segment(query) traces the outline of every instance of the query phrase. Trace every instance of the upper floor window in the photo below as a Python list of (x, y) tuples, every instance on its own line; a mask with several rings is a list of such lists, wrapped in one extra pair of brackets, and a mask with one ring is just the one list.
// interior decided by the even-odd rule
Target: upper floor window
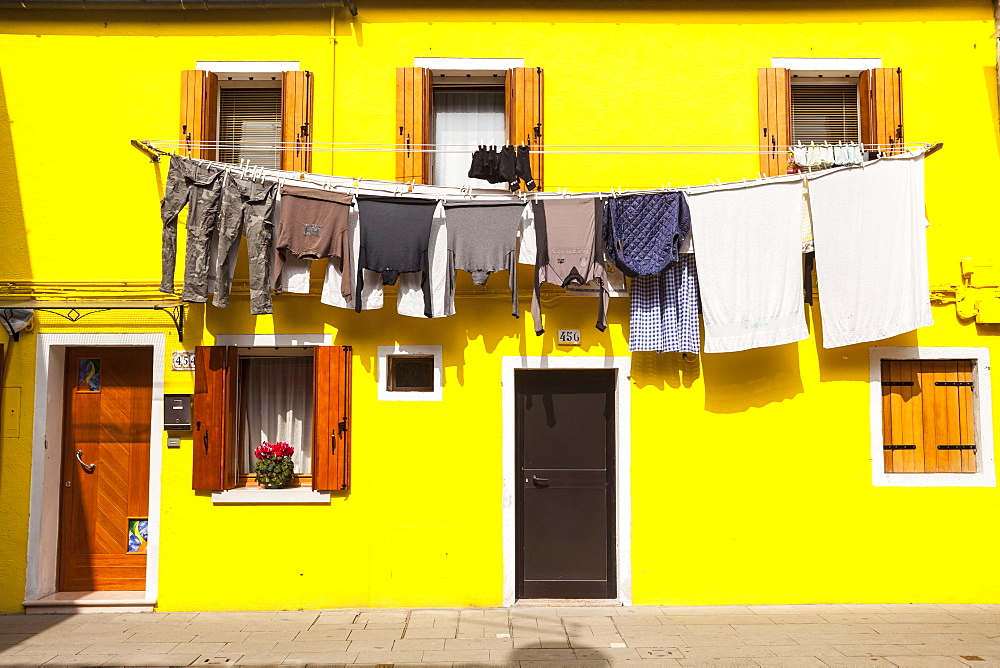
[(311, 164), (313, 77), (311, 72), (299, 70), (299, 62), (279, 61), (275, 62), (198, 62), (198, 69), (182, 71), (181, 138), (181, 154), (190, 157), (236, 163), (244, 159), (255, 165), (295, 171), (309, 171)]
[(526, 68), (521, 59), (478, 59), (416, 58), (416, 67), (397, 68), (396, 177), (399, 181), (452, 186), (499, 187), (468, 176), (472, 154), (478, 145), (528, 145), (534, 152), (530, 154), (531, 174), (539, 190), (543, 184), (543, 164), (541, 150), (543, 146), (543, 72), (541, 68)]
[(770, 177), (788, 172), (787, 150), (797, 142), (850, 143), (861, 142), (867, 149), (893, 153), (903, 145), (901, 69), (882, 67), (881, 59), (774, 58), (770, 68), (760, 68), (758, 72), (759, 132), (761, 173)]

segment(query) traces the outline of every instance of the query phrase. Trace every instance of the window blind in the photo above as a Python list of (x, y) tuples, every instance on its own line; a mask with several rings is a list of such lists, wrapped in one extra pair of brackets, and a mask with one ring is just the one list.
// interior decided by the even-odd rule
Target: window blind
[(792, 141), (856, 142), (859, 140), (858, 88), (856, 84), (838, 85), (791, 85), (792, 128)]
[(219, 121), (220, 161), (237, 164), (243, 159), (249, 160), (251, 164), (276, 169), (280, 167), (281, 153), (278, 149), (281, 139), (281, 88), (268, 88), (264, 89), (221, 89), (220, 94)]

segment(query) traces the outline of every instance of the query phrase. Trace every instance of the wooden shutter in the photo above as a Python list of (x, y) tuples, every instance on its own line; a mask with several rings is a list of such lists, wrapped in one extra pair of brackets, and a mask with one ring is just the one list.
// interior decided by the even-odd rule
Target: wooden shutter
[(791, 109), (790, 70), (783, 68), (758, 68), (758, 82), (760, 166), (760, 171), (766, 176), (774, 176), (786, 174), (788, 165), (787, 152), (791, 142)]
[[(514, 68), (508, 71), (505, 81), (506, 94), (505, 112), (508, 142), (512, 145), (526, 144), (534, 151), (540, 151), (544, 148), (543, 137), (543, 116), (544, 100), (543, 69), (537, 68)], [(540, 152), (530, 154), (532, 176), (537, 185), (536, 190), (542, 190), (544, 182), (543, 165), (543, 156)]]
[(313, 77), (310, 71), (285, 71), (282, 75), (282, 140), (281, 169), (290, 171), (309, 172), (312, 165), (312, 153), (311, 146), (313, 126)]
[(350, 485), (351, 379), (352, 349), (348, 346), (319, 346), (314, 349), (314, 393), (312, 482), (314, 490), (347, 490)]
[(901, 68), (877, 68), (870, 70), (862, 71), (859, 81), (859, 98), (861, 129), (861, 141), (865, 144), (889, 154), (902, 152), (903, 139)]
[(192, 488), (196, 490), (223, 490), (235, 487), (236, 479), (235, 454), (235, 441), (237, 398), (236, 389), (238, 357), (236, 347), (214, 346), (197, 346), (195, 350), (195, 389), (193, 411), (194, 428), (193, 435), (193, 455)]
[(184, 70), (182, 74), (181, 105), (181, 147), (180, 154), (187, 157), (213, 160), (217, 159), (218, 93), (219, 89), (218, 78), (215, 73), (201, 70)]
[(976, 471), (976, 450), (963, 446), (975, 446), (975, 431), (972, 377), (972, 362), (968, 360), (884, 360), (882, 364), (882, 408), (885, 473), (972, 473)]
[(431, 103), (432, 99), (431, 72), (428, 68), (397, 68), (396, 96), (397, 100), (396, 129), (396, 180), (404, 182), (430, 183), (430, 153), (424, 151), (431, 148)]

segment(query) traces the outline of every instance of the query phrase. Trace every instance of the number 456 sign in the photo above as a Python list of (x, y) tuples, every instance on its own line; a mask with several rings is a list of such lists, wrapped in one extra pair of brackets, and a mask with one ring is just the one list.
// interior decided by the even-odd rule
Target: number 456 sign
[(581, 339), (580, 330), (558, 330), (558, 336), (557, 340), (559, 345), (580, 345)]

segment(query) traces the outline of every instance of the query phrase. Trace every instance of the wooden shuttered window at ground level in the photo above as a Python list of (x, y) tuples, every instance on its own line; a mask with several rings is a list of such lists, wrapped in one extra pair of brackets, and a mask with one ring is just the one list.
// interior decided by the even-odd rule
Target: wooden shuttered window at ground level
[[(239, 362), (238, 348), (230, 346), (197, 346), (195, 353), (195, 378), (192, 489), (213, 491), (231, 489), (236, 486), (238, 403), (237, 387)], [(314, 387), (312, 487), (317, 490), (343, 490), (349, 488), (350, 474), (351, 380), (351, 347), (314, 347)]]
[(882, 395), (883, 453), (885, 473), (976, 473), (975, 424), (973, 394), (973, 362), (969, 360), (882, 360)]
[(317, 490), (344, 490), (349, 488), (350, 482), (351, 408), (351, 374), (352, 352), (351, 347), (318, 347), (314, 349), (314, 410), (312, 458), (313, 488)]
[[(181, 99), (181, 147), (180, 154), (187, 157), (211, 160), (218, 160), (220, 90), (217, 74), (202, 70), (184, 70), (182, 74)], [(282, 145), (279, 162), (281, 169), (292, 171), (309, 171), (311, 167), (311, 148), (313, 101), (313, 74), (307, 71), (288, 71), (282, 73), (281, 91), (280, 134)]]
[(193, 404), (193, 456), (192, 487), (196, 490), (221, 490), (235, 487), (236, 479), (235, 455), (237, 396), (236, 386), (238, 357), (236, 347), (214, 346), (197, 346), (195, 352), (195, 388)]
[[(430, 184), (432, 175), (429, 149), (435, 148), (432, 144), (433, 94), (433, 78), (431, 70), (424, 68), (397, 68), (396, 87), (397, 110), (395, 132), (396, 152), (396, 181)], [(526, 144), (531, 147), (530, 163), (537, 190), (541, 190), (544, 182), (543, 163), (543, 121), (544, 99), (543, 70), (539, 68), (514, 68), (507, 71), (505, 78), (505, 118), (507, 141), (512, 145)], [(469, 147), (470, 164), (474, 148)]]

